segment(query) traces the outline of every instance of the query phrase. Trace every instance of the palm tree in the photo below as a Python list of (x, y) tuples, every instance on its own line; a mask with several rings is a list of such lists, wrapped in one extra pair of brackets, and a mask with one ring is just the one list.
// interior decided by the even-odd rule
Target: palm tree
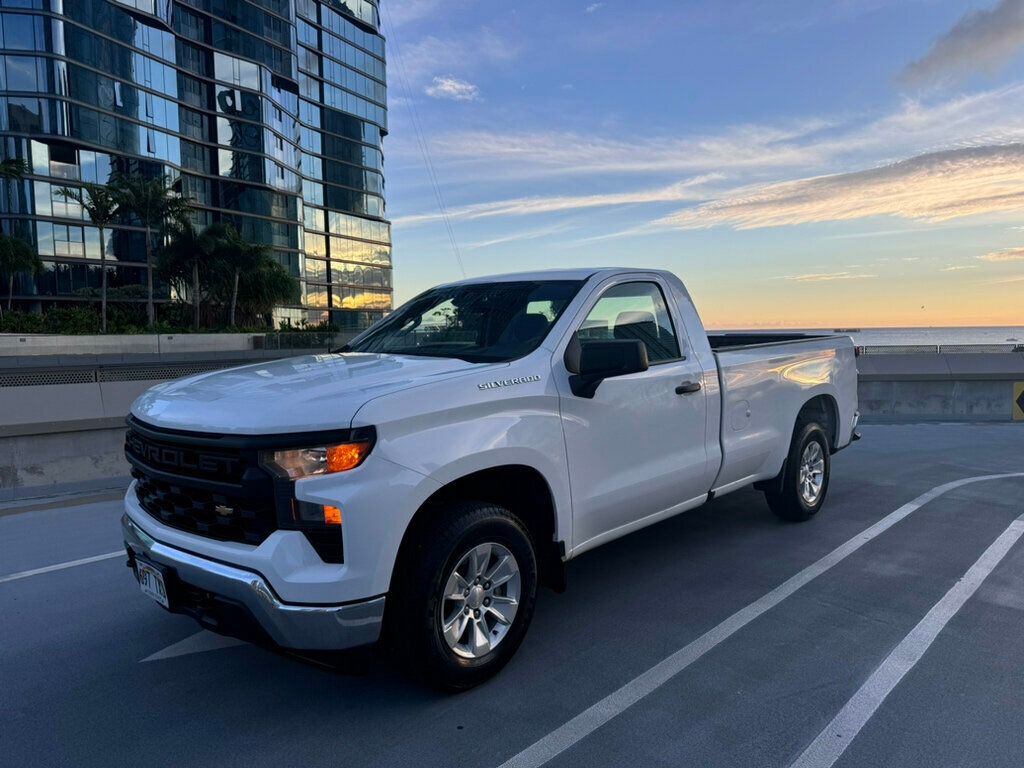
[[(23, 180), (25, 175), (29, 173), (31, 169), (25, 161), (20, 159), (13, 158), (0, 160), (0, 180), (12, 181), (19, 182)], [(0, 233), (2, 233), (2, 227), (0, 227)]]
[(58, 190), (58, 194), (67, 199), (75, 201), (84, 208), (94, 226), (98, 228), (100, 244), (101, 279), (101, 331), (106, 334), (107, 326), (107, 281), (106, 258), (106, 229), (119, 218), (120, 205), (116, 191), (106, 186), (85, 182), (80, 188), (64, 187)]
[(298, 302), (300, 295), (299, 281), (289, 273), (286, 268), (268, 254), (264, 254), (255, 267), (240, 274), (239, 303), (253, 316), (266, 316), (278, 305)]
[(7, 310), (11, 311), (12, 307), (14, 279), (18, 273), (35, 272), (43, 268), (40, 259), (30, 244), (24, 240), (10, 235), (0, 234), (0, 273), (8, 274), (8, 287)]
[(210, 225), (200, 232), (189, 222), (184, 222), (170, 228), (170, 240), (164, 248), (159, 261), (159, 273), (171, 283), (179, 295), (189, 294), (193, 309), (193, 328), (198, 332), (200, 325), (200, 313), (202, 298), (202, 278), (209, 274), (213, 268), (215, 255), (234, 234), (234, 229), (221, 224)]
[(230, 288), (229, 315), (228, 326), (235, 326), (241, 275), (258, 269), (265, 260), (270, 258), (270, 249), (265, 245), (248, 241), (242, 238), (234, 228), (229, 226), (227, 230), (227, 236), (220, 243), (216, 253), (217, 262), (226, 274)]
[(8, 180), (21, 181), (31, 170), (26, 161), (19, 159), (13, 158), (0, 160), (0, 179)]
[(166, 233), (170, 227), (185, 221), (190, 208), (190, 201), (170, 188), (165, 177), (149, 178), (136, 175), (126, 176), (120, 175), (114, 178), (115, 193), (121, 208), (134, 214), (146, 231), (147, 303), (148, 324), (152, 326), (155, 321), (153, 278), (154, 265), (152, 240), (154, 232)]

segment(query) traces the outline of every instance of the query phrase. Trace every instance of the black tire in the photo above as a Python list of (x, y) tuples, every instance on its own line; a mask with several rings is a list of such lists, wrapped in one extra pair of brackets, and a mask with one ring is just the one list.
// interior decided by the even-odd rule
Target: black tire
[[(830, 454), (829, 443), (826, 433), (820, 425), (814, 422), (804, 422), (799, 424), (793, 438), (788, 456), (780, 476), (775, 479), (765, 491), (768, 504), (774, 514), (784, 520), (796, 522), (808, 521), (819, 511), (824, 503), (829, 486), (830, 468)], [(822, 487), (813, 503), (809, 503), (801, 493), (800, 472), (801, 460), (808, 445), (813, 442), (818, 442), (824, 467)]]
[[(491, 503), (468, 501), (453, 503), (440, 512), (439, 519), (443, 522), (405, 556), (393, 601), (389, 608), (393, 644), (416, 674), (434, 686), (451, 691), (466, 690), (484, 682), (503, 668), (521, 644), (533, 615), (538, 581), (538, 567), (534, 544), (525, 525), (507, 509)], [(469, 550), (485, 543), (497, 543), (511, 552), (518, 564), (519, 596), (515, 615), (496, 647), (478, 658), (467, 658), (456, 653), (445, 639), (441, 626), (441, 611), (453, 605), (444, 599), (444, 589), (449, 576)]]

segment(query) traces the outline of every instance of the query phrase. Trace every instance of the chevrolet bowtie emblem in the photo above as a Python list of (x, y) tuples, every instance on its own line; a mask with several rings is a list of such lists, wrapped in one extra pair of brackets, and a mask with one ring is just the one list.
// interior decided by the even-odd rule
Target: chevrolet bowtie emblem
[(219, 505), (215, 505), (214, 510), (218, 516), (229, 516), (233, 515), (235, 511), (233, 507), (217, 504)]

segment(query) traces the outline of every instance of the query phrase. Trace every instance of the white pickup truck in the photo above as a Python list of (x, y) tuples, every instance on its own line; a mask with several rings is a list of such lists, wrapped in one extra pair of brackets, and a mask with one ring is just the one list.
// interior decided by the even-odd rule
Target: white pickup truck
[(155, 386), (134, 402), (125, 447), (135, 478), (127, 493), (122, 526), (130, 562), (144, 592), (171, 611), (192, 615), (207, 629), (291, 649), (332, 650), (373, 643), (384, 635), (427, 680), (450, 689), (471, 687), (495, 673), (513, 655), (528, 629), (540, 584), (563, 590), (565, 562), (589, 549), (753, 483), (764, 491), (771, 511), (787, 520), (808, 520), (822, 507), (828, 488), (831, 455), (857, 438), (857, 377), (852, 340), (842, 336), (707, 334), (682, 282), (670, 272), (628, 269), (576, 269), (473, 279), (434, 288), (413, 299), (334, 354), (304, 356), (209, 373)]

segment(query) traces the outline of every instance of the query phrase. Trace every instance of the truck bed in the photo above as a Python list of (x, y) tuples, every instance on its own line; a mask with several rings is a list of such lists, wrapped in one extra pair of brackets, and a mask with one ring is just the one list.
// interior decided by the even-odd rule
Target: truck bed
[(712, 349), (717, 352), (740, 348), (791, 343), (819, 339), (836, 338), (839, 334), (822, 334), (802, 333), (742, 332), (738, 333), (726, 332), (713, 333), (709, 331), (708, 338)]
[(856, 372), (853, 342), (848, 336), (827, 334), (716, 334), (709, 336), (718, 367), (722, 404), (720, 434), (722, 466), (714, 489), (720, 492), (775, 474), (782, 466), (792, 435), (794, 414), (811, 398), (811, 392), (829, 391), (837, 404), (847, 404), (848, 412), (835, 413), (841, 444), (848, 442), (856, 399)]

